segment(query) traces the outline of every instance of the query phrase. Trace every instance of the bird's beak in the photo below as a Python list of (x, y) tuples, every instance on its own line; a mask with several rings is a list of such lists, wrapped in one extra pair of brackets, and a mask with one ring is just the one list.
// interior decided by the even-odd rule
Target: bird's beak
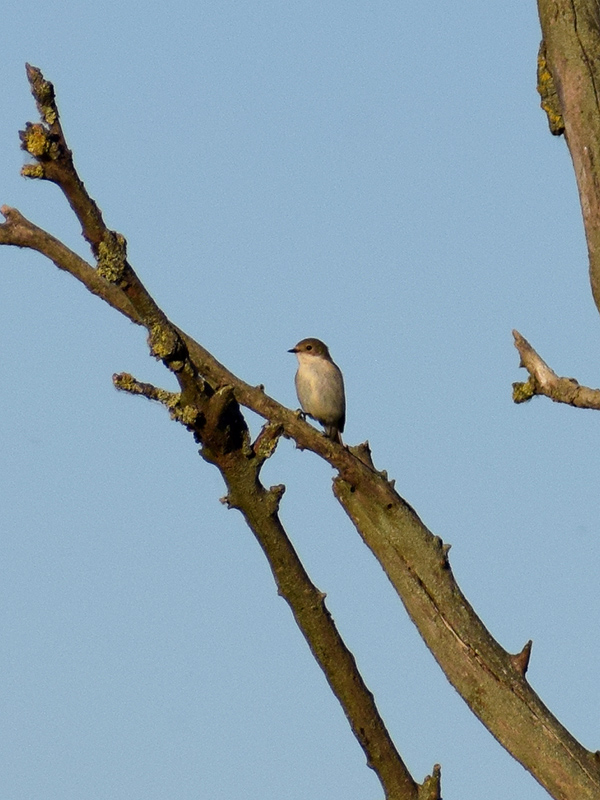
[(291, 348), (293, 349), (289, 349), (287, 352), (291, 353), (295, 353), (294, 354), (298, 352), (296, 348)]

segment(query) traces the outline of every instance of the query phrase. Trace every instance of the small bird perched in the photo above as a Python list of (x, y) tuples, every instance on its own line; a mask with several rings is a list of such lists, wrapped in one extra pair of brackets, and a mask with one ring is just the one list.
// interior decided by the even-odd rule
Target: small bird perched
[(295, 379), (296, 392), (304, 413), (321, 423), (325, 429), (325, 433), (332, 441), (342, 444), (341, 436), (345, 423), (345, 397), (343, 377), (341, 371), (331, 358), (328, 348), (321, 340), (314, 338), (307, 338), (302, 340), (293, 348), (288, 351), (296, 354), (299, 364)]

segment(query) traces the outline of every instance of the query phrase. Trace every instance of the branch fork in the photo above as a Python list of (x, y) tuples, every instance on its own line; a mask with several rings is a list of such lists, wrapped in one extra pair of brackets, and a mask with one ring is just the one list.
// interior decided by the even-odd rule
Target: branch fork
[(581, 385), (573, 378), (559, 377), (538, 354), (526, 339), (517, 331), (513, 329), (514, 344), (520, 355), (520, 366), (526, 369), (530, 375), (526, 383), (513, 383), (513, 400), (516, 404), (526, 402), (536, 395), (543, 395), (556, 402), (563, 403), (576, 407), (600, 410), (600, 390), (586, 387)]
[[(530, 646), (515, 656), (504, 650), (485, 628), (456, 583), (447, 556), (449, 547), (427, 529), (416, 513), (395, 491), (385, 472), (374, 469), (368, 445), (341, 448), (265, 393), (263, 387), (251, 386), (235, 376), (195, 340), (172, 323), (154, 301), (127, 260), (125, 237), (106, 228), (100, 211), (77, 174), (61, 128), (52, 86), (36, 68), (28, 66), (28, 78), (42, 118), (41, 126), (28, 125), (22, 138), (35, 163), (27, 166), (24, 175), (53, 181), (62, 191), (80, 223), (97, 265), (96, 269), (48, 233), (35, 226), (14, 209), (1, 207), (7, 222), (0, 225), (0, 243), (35, 249), (83, 283), (89, 290), (148, 331), (151, 353), (162, 361), (179, 382), (180, 393), (171, 393), (140, 381), (125, 373), (113, 378), (119, 389), (163, 403), (174, 417), (192, 431), (204, 458), (218, 467), (227, 486), (226, 504), (239, 508), (268, 559), (280, 595), (285, 598), (307, 642), (342, 707), (368, 762), (380, 779), (387, 800), (440, 800), (439, 766), (420, 786), (412, 777), (396, 749), (369, 692), (324, 603), (324, 594), (312, 584), (277, 514), (284, 486), (266, 487), (259, 481), (261, 466), (274, 451), (281, 434), (324, 459), (338, 471), (333, 490), (366, 544), (378, 559), (424, 639), (451, 682), (494, 736), (559, 800), (596, 800), (600, 795), (600, 766), (596, 757), (575, 740), (551, 714), (525, 680)], [(556, 401), (600, 409), (600, 391), (586, 389), (570, 379), (558, 378), (520, 335), (515, 333), (515, 343), (531, 376), (522, 394), (545, 394)], [(252, 445), (240, 406), (252, 409), (268, 422)], [(583, 405), (592, 398), (597, 405)]]

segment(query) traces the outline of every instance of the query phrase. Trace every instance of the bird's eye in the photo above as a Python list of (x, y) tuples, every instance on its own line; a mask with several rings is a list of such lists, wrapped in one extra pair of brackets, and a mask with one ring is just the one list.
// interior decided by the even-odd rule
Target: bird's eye
[(312, 345), (307, 345), (306, 348), (307, 352), (308, 351), (312, 350)]

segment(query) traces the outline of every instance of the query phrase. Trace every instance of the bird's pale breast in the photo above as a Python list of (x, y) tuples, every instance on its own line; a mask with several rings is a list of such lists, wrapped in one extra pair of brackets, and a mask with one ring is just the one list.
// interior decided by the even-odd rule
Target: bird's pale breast
[(296, 375), (296, 388), (299, 400), (304, 411), (313, 418), (323, 423), (330, 424), (336, 423), (345, 416), (345, 403), (343, 381), (339, 368), (331, 362), (324, 359), (313, 357), (303, 358)]

